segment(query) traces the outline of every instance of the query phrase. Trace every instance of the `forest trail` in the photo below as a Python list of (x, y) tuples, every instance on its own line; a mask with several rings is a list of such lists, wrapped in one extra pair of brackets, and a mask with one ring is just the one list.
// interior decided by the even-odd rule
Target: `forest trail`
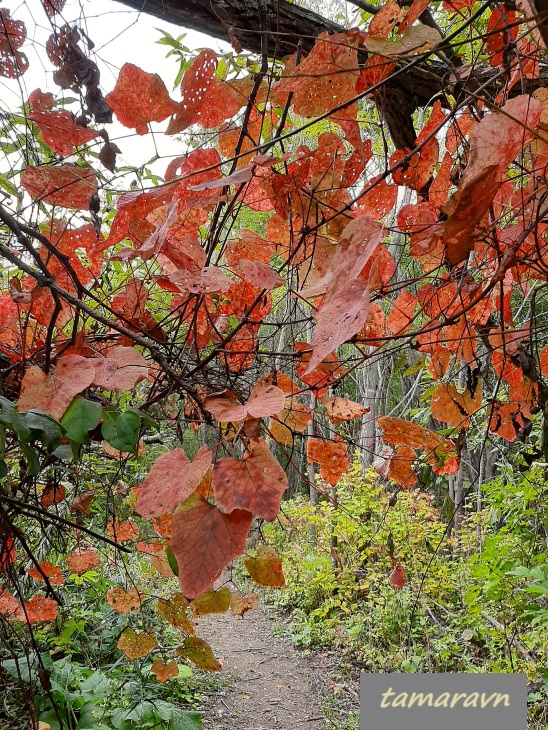
[(313, 688), (310, 680), (311, 666), (295, 652), (288, 638), (275, 636), (273, 622), (262, 609), (245, 614), (243, 618), (237, 618), (229, 614), (205, 616), (198, 619), (198, 634), (208, 640), (216, 656), (223, 662), (223, 672), (229, 679), (226, 685), (213, 695), (204, 709), (204, 730), (325, 730), (327, 726), (323, 717), (320, 700)]

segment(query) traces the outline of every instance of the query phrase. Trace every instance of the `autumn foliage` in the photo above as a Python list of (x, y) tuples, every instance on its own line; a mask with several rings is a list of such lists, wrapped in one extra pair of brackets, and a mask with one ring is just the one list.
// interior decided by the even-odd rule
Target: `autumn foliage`
[[(291, 469), (317, 469), (319, 493), (327, 496), (348, 470), (355, 446), (351, 437), (372, 406), (337, 394), (354, 371), (397, 347), (411, 347), (432, 378), (429, 427), (388, 414), (375, 420), (384, 447), (379, 472), (402, 489), (414, 487), (419, 463), (445, 478), (457, 474), (467, 431), (473, 425), (508, 443), (527, 436), (533, 415), (545, 405), (548, 356), (533, 304), (525, 317), (522, 303), (535, 300), (547, 280), (546, 167), (548, 160), (548, 97), (542, 77), (542, 37), (530, 31), (522, 9), (505, 14), (485, 6), (477, 19), (467, 3), (443, 3), (440, 24), (488, 31), (481, 69), (470, 65), (457, 46), (450, 52), (436, 25), (422, 23), (427, 4), (417, 0), (405, 9), (390, 2), (357, 30), (318, 37), (309, 53), (298, 49), (281, 61), (228, 66), (213, 50), (203, 50), (186, 65), (178, 88), (130, 62), (123, 65), (112, 88), (106, 88), (79, 32), (61, 21), (61, 3), (43, 2), (53, 27), (44, 58), (59, 88), (78, 92), (73, 111), (61, 105), (57, 88), (34, 91), (24, 102), (25, 119), (42, 154), (12, 165), (8, 182), (18, 190), (1, 203), (3, 274), (0, 302), (0, 361), (3, 372), (0, 405), (0, 477), (17, 474), (20, 485), (0, 498), (2, 535), (0, 613), (14, 622), (53, 622), (61, 609), (54, 592), (70, 574), (80, 576), (102, 565), (102, 552), (85, 529), (96, 495), (50, 473), (52, 469), (75, 469), (94, 448), (106, 459), (128, 460), (144, 454), (147, 433), (193, 431), (198, 448), (177, 447), (158, 452), (143, 481), (133, 486), (130, 514), (117, 514), (116, 491), (100, 538), (147, 556), (163, 578), (177, 575), (181, 592), (157, 602), (157, 613), (185, 635), (176, 653), (208, 671), (222, 668), (206, 641), (194, 635), (193, 616), (229, 610), (238, 618), (257, 606), (257, 596), (214, 585), (240, 555), (250, 577), (261, 587), (284, 587), (282, 558), (266, 545), (245, 551), (252, 522), (277, 520)], [(411, 123), (411, 141), (398, 148), (383, 125), (393, 80), (440, 56), (460, 77)], [(61, 515), (73, 543), (57, 564), (37, 560), (26, 568), (33, 597), (21, 596), (13, 564), (26, 550), (15, 522), (33, 511), (52, 522)], [(143, 135), (165, 131), (180, 151), (138, 184), (118, 171), (117, 149), (108, 129)], [(12, 80), (27, 71), (24, 24), (1, 8), (0, 75)], [(126, 628), (117, 644), (130, 660), (156, 651), (157, 638), (147, 629)], [(138, 612), (148, 596), (130, 584), (110, 589), (104, 598), (115, 613)], [(176, 675), (175, 662), (155, 658), (151, 669), (161, 683)], [(405, 568), (395, 561), (389, 580), (397, 590), (406, 585)], [(304, 444), (302, 463), (294, 458), (295, 444)], [(468, 87), (466, 80), (477, 74), (485, 83)], [(401, 259), (408, 261), (408, 278), (401, 275)]]

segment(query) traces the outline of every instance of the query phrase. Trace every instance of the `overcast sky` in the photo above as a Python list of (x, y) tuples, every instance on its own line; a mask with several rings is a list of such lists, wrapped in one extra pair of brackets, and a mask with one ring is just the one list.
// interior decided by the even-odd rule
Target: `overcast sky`
[[(120, 68), (125, 62), (131, 62), (148, 72), (159, 73), (175, 101), (180, 101), (180, 91), (172, 88), (179, 65), (173, 58), (165, 59), (169, 48), (155, 43), (161, 36), (160, 29), (164, 29), (175, 37), (187, 33), (183, 43), (192, 50), (205, 47), (221, 52), (229, 48), (226, 44), (199, 33), (185, 29), (135, 11), (113, 0), (68, 0), (62, 15), (63, 20), (83, 28), (95, 44), (94, 57), (101, 69), (101, 85), (106, 95), (113, 88)], [(44, 45), (52, 30), (40, 0), (8, 0), (1, 5), (10, 9), (13, 19), (25, 21), (27, 29), (27, 41), (23, 49), (29, 60), (29, 70), (18, 80), (0, 79), (1, 106), (14, 112), (20, 105), (23, 96), (25, 100), (36, 87), (62, 97), (63, 93), (52, 80), (54, 69), (46, 56)], [(115, 123), (107, 126), (111, 139), (116, 140), (123, 153), (118, 164), (141, 165), (158, 151), (162, 157), (180, 154), (185, 151), (171, 139), (160, 132), (137, 138), (134, 132)], [(159, 130), (165, 129), (167, 122), (152, 126)], [(57, 25), (62, 24), (56, 15)]]

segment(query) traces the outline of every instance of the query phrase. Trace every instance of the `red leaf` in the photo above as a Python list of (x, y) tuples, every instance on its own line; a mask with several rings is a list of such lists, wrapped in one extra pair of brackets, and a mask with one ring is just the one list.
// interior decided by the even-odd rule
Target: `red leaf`
[(396, 202), (399, 188), (395, 185), (389, 184), (380, 175), (372, 178), (364, 187), (374, 186), (370, 190), (359, 198), (358, 207), (361, 212), (370, 216), (375, 220), (379, 220), (386, 216), (393, 208)]
[(68, 355), (60, 358), (53, 374), (46, 374), (36, 366), (31, 366), (26, 372), (21, 385), (21, 391), (17, 405), (20, 412), (24, 412), (32, 409), (38, 409), (50, 414), (57, 420), (61, 418), (75, 396), (91, 385), (96, 371), (91, 361), (77, 355)]
[(137, 540), (139, 536), (139, 527), (131, 520), (127, 520), (121, 523), (120, 523), (118, 519), (112, 519), (107, 523), (106, 534), (118, 543)]
[(242, 461), (231, 457), (219, 459), (214, 466), (212, 482), (216, 503), (221, 511), (229, 514), (238, 509), (248, 511), (268, 521), (274, 520), (279, 511), (283, 493), (288, 487), (288, 482), (284, 471), (267, 447), (253, 443), (247, 456)]
[(330, 441), (314, 438), (308, 438), (307, 443), (307, 459), (308, 463), (317, 463), (320, 467), (320, 477), (333, 486), (337, 484), (343, 474), (347, 472), (349, 468), (349, 458), (346, 444), (341, 441)]
[(20, 605), (18, 601), (10, 594), (1, 587), (0, 588), (0, 614), (4, 614), (13, 615), (20, 609)]
[(446, 258), (454, 266), (465, 259), (475, 243), (474, 230), (488, 210), (502, 181), (502, 176), (508, 166), (519, 154), (527, 143), (532, 139), (533, 135), (526, 127), (535, 129), (539, 123), (543, 106), (534, 97), (523, 95), (511, 99), (501, 108), (504, 114), (494, 111), (489, 114), (478, 124), (474, 128), (470, 136), (470, 149), (468, 163), (457, 190), (443, 207), (441, 211), (449, 217), (442, 225), (443, 233), (443, 242), (446, 247)]
[(401, 589), (409, 582), (406, 578), (404, 568), (399, 564), (395, 564), (394, 568), (389, 577), (389, 579), (396, 589)]
[(51, 621), (55, 620), (59, 609), (57, 602), (42, 595), (35, 595), (31, 600), (18, 609), (15, 615), (16, 619), (21, 622), (36, 623)]
[(78, 166), (70, 164), (55, 166), (26, 167), (21, 176), (21, 185), (31, 197), (52, 205), (78, 210), (85, 210), (89, 208), (91, 196), (98, 191), (98, 183), (94, 172), (91, 168)]
[(100, 565), (101, 561), (98, 552), (93, 549), (88, 550), (78, 549), (66, 557), (67, 566), (70, 572), (80, 575), (87, 572)]
[(299, 356), (296, 362), (296, 369), (298, 377), (313, 390), (317, 398), (321, 398), (325, 394), (332, 383), (340, 379), (346, 374), (346, 370), (340, 364), (335, 354), (328, 355), (316, 368), (310, 370), (308, 366), (312, 355), (311, 347), (308, 343), (296, 342), (294, 346), (296, 352)]
[(368, 32), (369, 36), (386, 39), (399, 20), (404, 11), (400, 7), (394, 0), (389, 0), (384, 5), (380, 6), (379, 10), (373, 17), (369, 25)]
[(194, 598), (202, 593), (214, 583), (231, 561), (245, 550), (246, 538), (252, 522), (252, 513), (238, 509), (229, 514), (224, 514), (217, 508), (198, 495), (191, 495), (174, 513), (172, 529), (171, 549), (179, 565), (179, 581), (183, 594), (190, 598)]
[(20, 77), (28, 68), (28, 60), (26, 56), (17, 49), (24, 43), (27, 34), (25, 24), (21, 21), (12, 20), (10, 14), (10, 10), (3, 8), (0, 11), (0, 75), (11, 79)]
[(255, 384), (245, 405), (238, 403), (234, 394), (230, 391), (217, 395), (207, 397), (204, 402), (204, 407), (212, 413), (218, 422), (242, 421), (248, 415), (254, 418), (264, 418), (275, 414), (283, 409), (285, 401), (285, 395), (281, 389), (261, 379)]
[(41, 0), (45, 11), (49, 17), (53, 17), (57, 13), (61, 13), (65, 6), (66, 0)]
[(193, 63), (184, 74), (181, 84), (182, 101), (176, 107), (173, 117), (168, 125), (167, 134), (173, 134), (183, 131), (192, 124), (199, 124), (203, 127), (209, 129), (217, 126), (226, 119), (235, 115), (244, 101), (233, 90), (230, 85), (224, 82), (216, 75), (217, 61), (216, 55), (212, 50), (206, 49), (199, 54)]
[(143, 380), (147, 379), (149, 367), (147, 362), (140, 352), (133, 347), (115, 347), (108, 352), (106, 357), (94, 358), (91, 361), (95, 368), (93, 384), (106, 390), (122, 392), (130, 390)]
[(369, 313), (370, 299), (368, 282), (360, 279), (355, 279), (346, 282), (345, 287), (329, 298), (316, 315), (316, 326), (311, 344), (313, 351), (305, 374), (309, 374), (331, 353), (342, 344), (350, 339), (362, 329)]
[(242, 258), (238, 262), (237, 269), (252, 286), (269, 291), (276, 289), (284, 285), (285, 281), (270, 265), (257, 261), (252, 261)]
[(60, 503), (65, 498), (66, 494), (66, 490), (64, 486), (54, 484), (50, 486), (46, 486), (42, 495), (40, 499), (40, 503), (42, 507), (47, 507), (56, 504)]
[[(355, 90), (358, 64), (357, 53), (357, 38), (349, 34), (334, 34), (322, 33), (317, 38), (314, 47), (306, 59), (296, 67), (292, 56), (286, 67), (284, 77), (274, 91), (276, 99), (283, 105), (287, 94), (293, 92), (293, 108), (295, 113), (304, 117), (316, 117), (353, 98), (356, 94)], [(345, 118), (349, 115), (342, 112), (341, 116)]]
[(16, 552), (13, 538), (2, 535), (0, 538), (0, 572), (7, 572), (12, 567), (16, 557)]
[(414, 317), (414, 313), (418, 305), (417, 297), (407, 290), (402, 290), (392, 305), (387, 322), (390, 329), (393, 335), (401, 334), (408, 331), (412, 323)]
[(453, 443), (434, 432), (415, 423), (396, 418), (382, 417), (377, 422), (384, 432), (383, 439), (387, 443), (425, 449), (426, 457), (436, 473), (441, 474), (453, 474), (459, 469), (459, 460)]
[(142, 490), (135, 508), (138, 513), (145, 517), (160, 516), (172, 510), (191, 495), (200, 483), (212, 462), (212, 451), (206, 446), (202, 446), (193, 460), (189, 461), (182, 449), (175, 449), (160, 456), (155, 462), (142, 486)]
[(135, 128), (139, 136), (148, 133), (148, 122), (160, 122), (170, 116), (177, 108), (177, 104), (170, 98), (167, 90), (161, 78), (156, 74), (147, 73), (131, 63), (126, 63), (122, 68), (118, 77), (114, 90), (107, 95), (105, 100), (112, 108), (120, 123), (129, 128)]
[(326, 293), (335, 295), (348, 286), (349, 280), (357, 278), (382, 239), (383, 227), (367, 215), (362, 215), (349, 222), (344, 229), (334, 252), (326, 273), (319, 282), (301, 292), (304, 297), (314, 297)]
[(52, 111), (32, 110), (27, 117), (38, 126), (42, 139), (46, 145), (59, 155), (64, 156), (71, 155), (75, 147), (85, 144), (98, 136), (98, 132), (76, 123), (72, 114), (67, 111)]

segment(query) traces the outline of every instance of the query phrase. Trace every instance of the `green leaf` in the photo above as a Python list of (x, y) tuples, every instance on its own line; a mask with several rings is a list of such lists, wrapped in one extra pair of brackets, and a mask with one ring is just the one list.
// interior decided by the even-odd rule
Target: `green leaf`
[(101, 431), (104, 439), (112, 446), (116, 449), (122, 452), (127, 452), (136, 453), (141, 421), (140, 417), (135, 413), (131, 411), (127, 411), (118, 415), (117, 417), (106, 409), (103, 409), (103, 416), (105, 419)]
[(100, 404), (95, 402), (90, 401), (78, 396), (72, 402), (68, 409), (62, 417), (61, 424), (65, 430), (67, 438), (77, 446), (89, 443), (88, 432), (97, 427), (101, 419), (101, 414), (102, 408)]
[(25, 422), (27, 427), (33, 432), (37, 432), (37, 434), (31, 434), (30, 438), (36, 438), (43, 443), (50, 453), (54, 451), (61, 443), (64, 434), (60, 424), (48, 414), (39, 410), (29, 410), (25, 416)]
[(166, 548), (166, 555), (171, 569), (175, 576), (179, 577), (179, 569), (177, 561), (169, 545)]
[(2, 459), (0, 459), (0, 479), (5, 477), (8, 473), (8, 468), (5, 461)]

